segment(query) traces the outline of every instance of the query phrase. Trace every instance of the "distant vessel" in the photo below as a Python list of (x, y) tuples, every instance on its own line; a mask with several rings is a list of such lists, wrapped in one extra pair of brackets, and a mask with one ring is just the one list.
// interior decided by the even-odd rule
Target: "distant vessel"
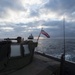
[(32, 34), (27, 38), (30, 39), (34, 39), (33, 35)]

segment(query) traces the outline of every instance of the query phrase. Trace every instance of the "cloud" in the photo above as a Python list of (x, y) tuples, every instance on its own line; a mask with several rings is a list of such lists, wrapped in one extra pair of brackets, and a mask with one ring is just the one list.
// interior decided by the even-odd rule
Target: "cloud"
[(48, 3), (45, 4), (44, 8), (48, 9), (61, 15), (65, 15), (64, 14), (68, 16), (75, 12), (75, 0), (70, 1), (72, 0), (49, 0)]
[(15, 30), (11, 27), (1, 27), (0, 30), (7, 32), (9, 32), (13, 30)]
[[(39, 13), (37, 11), (33, 10), (31, 10), (30, 14), (30, 18), (31, 17), (39, 16)], [(38, 11), (39, 11), (39, 10), (38, 9)]]
[(56, 36), (63, 36), (63, 16), (65, 16), (65, 22), (66, 32), (66, 36), (70, 37), (69, 33), (70, 34), (74, 37), (75, 35), (74, 36), (75, 29), (74, 31), (75, 25), (74, 26), (75, 22), (75, 3), (74, 5), (75, 1), (73, 0), (0, 0), (0, 36), (6, 36), (6, 37), (10, 36), (8, 37), (13, 36), (11, 37), (18, 36), (25, 36), (23, 37), (27, 36), (32, 33), (36, 36), (38, 36), (39, 33), (42, 27), (45, 29), (43, 30), (46, 30), (50, 35), (55, 37)]
[(6, 10), (6, 8), (9, 8), (15, 10), (24, 10), (24, 9), (20, 0), (15, 0), (17, 1), (13, 0), (8, 1), (10, 0), (0, 0), (0, 9)]
[(6, 16), (8, 12), (7, 9), (9, 9), (17, 11), (24, 11), (25, 10), (23, 6), (22, 5), (21, 1), (19, 0), (14, 1), (16, 0), (0, 0), (0, 17), (3, 17), (1, 18), (5, 17), (5, 14)]

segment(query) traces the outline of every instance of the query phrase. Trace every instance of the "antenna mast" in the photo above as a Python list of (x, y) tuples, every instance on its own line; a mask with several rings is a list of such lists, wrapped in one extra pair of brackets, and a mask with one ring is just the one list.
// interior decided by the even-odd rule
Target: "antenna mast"
[(64, 50), (63, 55), (64, 53), (64, 60), (65, 58), (65, 18), (63, 18), (63, 30), (64, 42)]
[(63, 38), (64, 36), (63, 40), (64, 38), (63, 42), (64, 41), (63, 45), (64, 43), (63, 47), (64, 45), (64, 50), (62, 55), (61, 56), (60, 70), (60, 75), (64, 75), (65, 73), (64, 69), (65, 67), (65, 18), (63, 18)]

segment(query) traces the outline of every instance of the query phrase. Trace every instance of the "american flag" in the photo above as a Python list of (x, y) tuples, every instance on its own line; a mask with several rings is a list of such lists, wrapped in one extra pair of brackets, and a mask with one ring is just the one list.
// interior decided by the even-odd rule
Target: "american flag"
[(48, 38), (50, 38), (50, 35), (48, 33), (43, 30), (40, 30), (42, 31), (40, 32)]

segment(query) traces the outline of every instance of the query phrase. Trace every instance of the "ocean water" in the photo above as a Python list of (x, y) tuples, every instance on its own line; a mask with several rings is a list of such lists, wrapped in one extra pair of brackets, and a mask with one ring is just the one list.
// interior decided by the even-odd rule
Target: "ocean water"
[[(50, 55), (54, 57), (60, 58), (64, 51), (64, 40), (62, 39), (41, 39), (40, 41), (39, 39), (38, 46), (36, 49), (36, 51)], [(75, 62), (75, 39), (65, 39), (65, 50), (66, 54), (65, 57), (67, 61)]]

